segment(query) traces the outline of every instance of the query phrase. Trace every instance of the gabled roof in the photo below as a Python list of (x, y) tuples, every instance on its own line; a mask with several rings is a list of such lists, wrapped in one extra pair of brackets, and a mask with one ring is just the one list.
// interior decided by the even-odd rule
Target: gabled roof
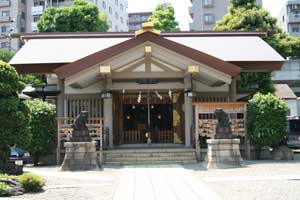
[(275, 95), (279, 98), (288, 100), (286, 99), (297, 99), (297, 97), (290, 87), (286, 84), (274, 84), (275, 90)]
[(150, 32), (146, 32), (129, 40), (125, 41), (113, 46), (95, 53), (71, 63), (54, 70), (54, 71), (61, 79), (68, 77), (85, 69), (108, 59), (113, 56), (117, 55), (148, 41), (154, 43), (158, 45), (166, 48), (179, 54), (189, 58), (207, 65), (215, 69), (231, 76), (236, 76), (241, 72), (241, 68), (240, 68), (233, 64), (229, 63), (217, 58), (183, 45), (164, 38)]
[[(131, 44), (135, 41), (142, 41), (142, 36), (135, 38), (134, 33), (126, 32), (105, 33), (84, 32), (80, 33), (39, 33), (15, 34), (14, 37), (19, 37), (27, 43), (17, 52), (10, 62), (20, 73), (52, 73), (56, 69), (102, 51), (113, 48), (114, 46), (118, 47), (128, 43)], [(222, 31), (194, 31), (192, 32), (164, 32), (152, 39), (157, 41), (161, 40), (165, 41), (172, 46), (178, 45), (187, 49), (213, 57), (218, 60), (227, 62), (229, 64), (240, 67), (244, 71), (266, 71), (279, 70), (285, 60), (261, 38), (268, 34), (264, 32)]]

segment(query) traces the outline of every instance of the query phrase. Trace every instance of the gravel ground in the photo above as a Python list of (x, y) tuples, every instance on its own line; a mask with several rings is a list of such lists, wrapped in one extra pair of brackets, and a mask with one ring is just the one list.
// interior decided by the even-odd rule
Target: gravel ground
[[(230, 169), (206, 170), (203, 164), (189, 165), (183, 165), (184, 170), (192, 174), (213, 192), (225, 200), (235, 200), (239, 199), (246, 200), (296, 200), (300, 199), (300, 161), (292, 161), (286, 162), (276, 161), (247, 161), (245, 166), (241, 168)], [(45, 191), (37, 194), (28, 194), (8, 199), (44, 200), (95, 200), (104, 200), (113, 199), (121, 174), (124, 168), (109, 166), (105, 166), (104, 171), (76, 172), (60, 172), (58, 167), (50, 167), (26, 168), (25, 171), (29, 171), (40, 175), (45, 178), (46, 184)]]
[(236, 200), (240, 199), (247, 200), (300, 200), (300, 161), (291, 161), (287, 162), (281, 161), (247, 161), (245, 167), (233, 169), (221, 169), (207, 170), (202, 166), (193, 167), (195, 166), (186, 167), (189, 169), (209, 187), (225, 200)]
[(119, 167), (115, 167), (107, 166), (101, 171), (77, 172), (61, 172), (58, 167), (53, 167), (25, 168), (24, 171), (30, 172), (41, 175), (46, 181), (45, 191), (37, 194), (25, 194), (21, 196), (15, 197), (9, 199), (36, 200), (101, 200), (105, 200), (112, 199), (115, 191), (116, 185), (118, 181), (120, 172)]

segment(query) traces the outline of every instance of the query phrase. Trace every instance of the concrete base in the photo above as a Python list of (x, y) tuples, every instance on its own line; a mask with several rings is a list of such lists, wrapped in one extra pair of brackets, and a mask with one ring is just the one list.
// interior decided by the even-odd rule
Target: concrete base
[(61, 171), (81, 171), (94, 170), (98, 170), (100, 165), (97, 157), (96, 150), (96, 142), (67, 142), (64, 144), (66, 152), (65, 153), (65, 157), (61, 167)]
[(211, 139), (207, 140), (208, 147), (207, 156), (207, 168), (210, 169), (228, 168), (241, 167), (243, 162), (243, 160), (241, 157), (239, 146), (240, 142), (240, 139)]

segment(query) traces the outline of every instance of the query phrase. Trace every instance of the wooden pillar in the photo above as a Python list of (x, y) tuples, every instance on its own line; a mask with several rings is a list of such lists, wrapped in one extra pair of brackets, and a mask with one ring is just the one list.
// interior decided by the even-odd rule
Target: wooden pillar
[(58, 89), (60, 92), (58, 96), (57, 97), (57, 116), (60, 117), (64, 117), (64, 80), (60, 79), (58, 79)]
[(199, 108), (195, 107), (195, 133), (194, 132), (195, 142), (196, 156), (198, 161), (201, 161), (201, 150), (199, 138), (199, 134), (198, 134), (199, 132), (198, 127), (199, 129), (198, 124), (198, 116), (199, 114), (198, 109)]
[[(58, 89), (60, 92), (58, 96), (57, 97), (57, 106), (56, 110), (58, 118), (59, 117), (64, 117), (64, 80), (58, 78)], [(61, 125), (61, 121), (57, 121), (57, 143), (56, 160), (57, 164), (60, 164), (60, 159), (61, 155), (60, 148), (61, 150), (60, 143), (60, 139), (59, 130)]]
[(230, 101), (233, 102), (237, 101), (237, 86), (236, 81), (237, 83), (237, 77), (233, 77), (232, 80), (232, 81), (229, 87), (229, 91)]

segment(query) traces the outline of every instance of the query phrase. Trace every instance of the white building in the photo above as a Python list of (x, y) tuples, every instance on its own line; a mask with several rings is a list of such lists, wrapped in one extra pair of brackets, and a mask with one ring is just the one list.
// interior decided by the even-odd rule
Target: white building
[[(230, 0), (191, 0), (192, 5), (193, 6), (189, 7), (189, 12), (193, 20), (193, 21), (190, 25), (190, 30), (212, 30), (218, 20), (220, 20), (228, 11), (229, 6), (230, 4)], [(257, 5), (262, 5), (262, 0), (257, 0)]]
[(300, 36), (300, 0), (288, 0), (284, 5), (284, 6), (281, 11), (278, 18), (278, 24), (282, 29), (283, 31), (288, 33), (292, 36)]
[[(128, 16), (127, 12), (128, 2), (127, 0), (88, 0), (94, 3), (98, 6), (100, 13), (106, 13), (108, 18), (108, 22), (110, 26), (109, 30), (107, 30), (111, 32), (128, 31)], [(28, 0), (27, 3), (27, 25), (29, 31), (36, 32), (37, 30), (37, 23), (40, 17), (46, 8), (50, 7), (69, 6), (73, 4), (73, 0)]]

